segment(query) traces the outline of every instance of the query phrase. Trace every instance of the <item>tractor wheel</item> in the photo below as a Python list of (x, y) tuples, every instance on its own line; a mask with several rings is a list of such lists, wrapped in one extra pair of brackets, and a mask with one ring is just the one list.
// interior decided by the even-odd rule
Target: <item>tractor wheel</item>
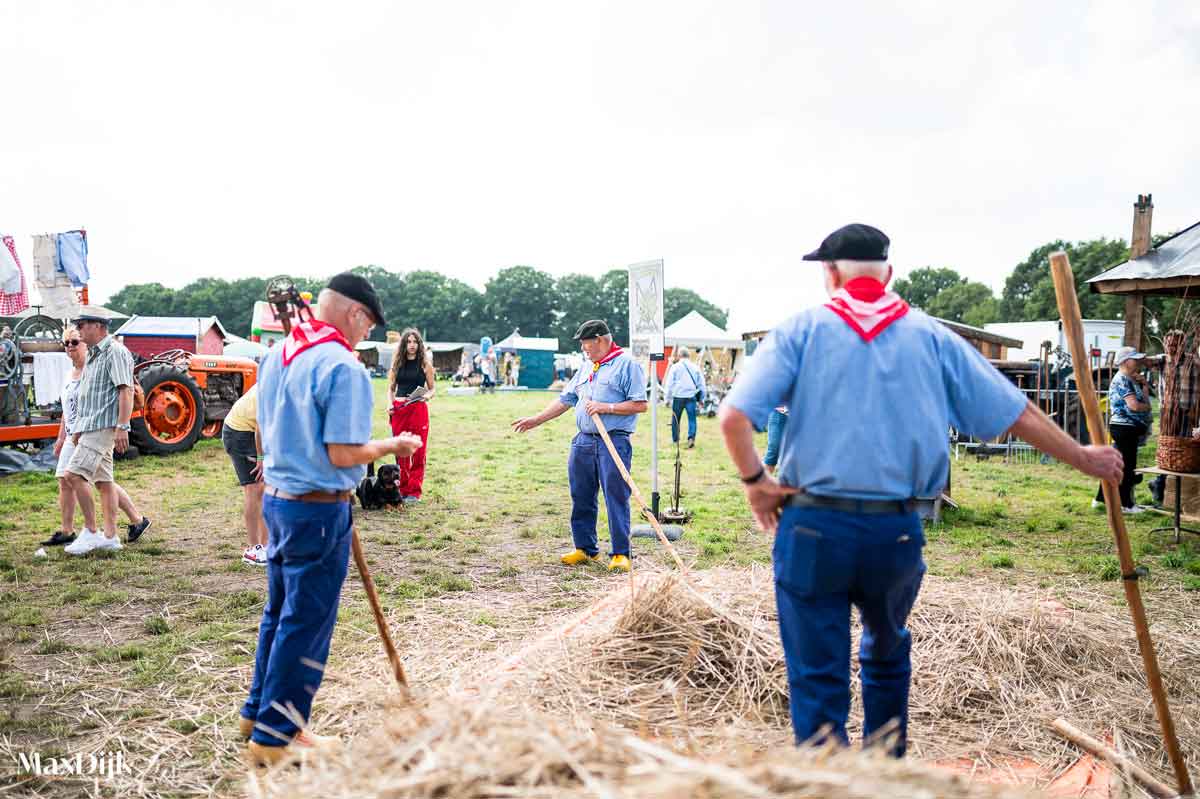
[(204, 425), (201, 431), (201, 438), (206, 439), (210, 439), (218, 437), (221, 435), (223, 426), (223, 421), (217, 420)]
[(170, 363), (161, 363), (148, 366), (140, 371), (138, 378), (146, 398), (141, 417), (133, 419), (131, 424), (134, 442), (143, 453), (164, 454), (186, 451), (194, 445), (204, 425), (204, 404), (200, 390), (195, 381), (185, 369)]

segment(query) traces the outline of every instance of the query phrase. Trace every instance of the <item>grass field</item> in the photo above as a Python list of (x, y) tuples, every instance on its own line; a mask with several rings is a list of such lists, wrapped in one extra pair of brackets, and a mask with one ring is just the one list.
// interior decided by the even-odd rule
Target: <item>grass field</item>
[[(0, 782), (28, 795), (235, 795), (242, 789), (234, 724), (249, 678), (265, 582), (262, 570), (241, 564), (240, 492), (219, 441), (204, 441), (188, 454), (118, 463), (118, 478), (155, 524), (146, 538), (118, 553), (73, 559), (56, 549), (45, 560), (33, 557), (38, 541), (57, 529), (56, 482), (47, 475), (0, 478)], [(412, 679), (419, 689), (438, 689), (450, 663), (489, 652), (587, 603), (622, 579), (594, 566), (572, 571), (559, 566), (557, 556), (569, 546), (565, 451), (574, 426), (568, 415), (521, 437), (508, 432), (509, 421), (542, 408), (554, 395), (531, 392), (479, 397), (437, 397), (431, 405), (431, 440), (424, 502), (405, 511), (360, 513), (357, 518), (372, 569)], [(929, 531), (928, 561), (933, 574), (986, 576), (1002, 583), (1035, 583), (1065, 594), (1080, 583), (1095, 584), (1120, 599), (1120, 580), (1104, 515), (1088, 508), (1096, 485), (1059, 465), (1009, 465), (965, 459), (954, 464), (954, 497), (962, 506)], [(770, 539), (753, 531), (741, 490), (719, 440), (715, 420), (702, 419), (696, 449), (684, 452), (684, 505), (696, 514), (678, 548), (698, 568), (769, 561)], [(361, 585), (350, 569), (325, 688), (353, 695), (385, 685), (387, 672)], [(1147, 514), (1128, 519), (1135, 554), (1150, 576), (1142, 582), (1152, 613), (1156, 594), (1200, 605), (1200, 556), (1194, 548), (1147, 534), (1166, 517)], [(20, 752), (50, 757), (120, 749), (130, 771), (119, 785), (69, 778), (31, 780), (16, 768)], [(634, 478), (649, 497), (649, 425), (644, 417), (635, 440)], [(665, 420), (660, 417), (661, 491), (668, 502), (674, 454)], [(354, 726), (351, 715), (325, 716), (318, 696), (313, 723), (343, 729)], [(653, 542), (640, 542), (635, 563), (669, 566)], [(375, 431), (385, 433), (384, 416), (379, 412)]]

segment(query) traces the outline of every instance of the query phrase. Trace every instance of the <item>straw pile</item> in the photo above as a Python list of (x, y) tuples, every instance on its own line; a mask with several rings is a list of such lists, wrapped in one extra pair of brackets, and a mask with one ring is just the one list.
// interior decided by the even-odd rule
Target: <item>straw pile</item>
[(385, 796), (394, 799), (413, 797), (454, 797), (460, 799), (507, 797), (705, 797), (731, 799), (738, 797), (786, 797), (790, 799), (861, 799), (884, 796), (894, 799), (1029, 797), (1029, 792), (994, 788), (918, 764), (847, 751), (784, 749), (765, 754), (734, 752), (703, 759), (686, 756), (619, 729), (596, 725), (591, 732), (564, 726), (545, 716), (459, 700), (442, 700), (424, 707), (396, 707), (388, 715), (384, 729), (341, 754), (307, 762), (301, 770), (282, 768), (260, 778), (252, 777), (248, 794), (260, 797), (320, 797), (324, 799)]
[[(998, 587), (994, 584), (928, 578), (909, 623), (914, 639), (914, 680), (911, 698), (910, 755), (924, 759), (969, 759), (993, 765), (1008, 757), (1033, 759), (1051, 774), (1069, 765), (1079, 754), (1045, 727), (1059, 715), (1098, 736), (1119, 729), (1130, 756), (1169, 775), (1131, 624), (1123, 606), (1084, 588), (1072, 594), (1073, 611), (1048, 601), (1046, 592)], [(540, 662), (527, 690), (548, 709), (569, 716), (600, 717), (626, 727), (671, 738), (677, 746), (716, 748), (726, 743), (733, 727), (738, 740), (764, 747), (787, 739), (787, 685), (767, 569), (713, 574), (695, 593), (672, 578), (639, 592), (638, 599), (612, 627), (566, 643), (561, 657)], [(1200, 646), (1192, 619), (1165, 620), (1163, 607), (1154, 609), (1154, 633), (1178, 731), (1189, 762), (1200, 763)], [(852, 737), (861, 727), (857, 699), (850, 725)]]

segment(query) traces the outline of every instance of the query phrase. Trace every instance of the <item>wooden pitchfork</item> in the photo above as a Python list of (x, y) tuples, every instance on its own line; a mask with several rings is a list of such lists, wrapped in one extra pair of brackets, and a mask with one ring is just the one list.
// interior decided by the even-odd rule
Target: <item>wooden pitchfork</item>
[[(1193, 789), (1176, 734), (1145, 612), (1116, 484), (1103, 480), (1102, 485), (1108, 519), (1118, 553), (1125, 595), (1130, 609), (1151, 695), (1163, 736), (1165, 748), (1174, 771), (1180, 796), (1191, 796)], [(1079, 399), (1084, 411), (1092, 443), (1107, 441), (1107, 431), (1103, 423), (1085, 345), (1074, 276), (1066, 252), (1059, 251), (1050, 255), (1050, 265), (1064, 331), (1069, 343)]]
[[(352, 522), (352, 548), (353, 558), (362, 581), (384, 647), (385, 653), (392, 667), (395, 679), (402, 692), (407, 695), (409, 691), (409, 687), (404, 668), (393, 641), (388, 624), (385, 618), (375, 585), (371, 576), (356, 524)], [(293, 285), (282, 287), (277, 285), (276, 281), (272, 281), (268, 291), (268, 299), (281, 323), (285, 336), (291, 333), (291, 312), (287, 306), (289, 302), (295, 306), (297, 319), (301, 319), (302, 310), (308, 311), (309, 317), (313, 319), (311, 309)]]

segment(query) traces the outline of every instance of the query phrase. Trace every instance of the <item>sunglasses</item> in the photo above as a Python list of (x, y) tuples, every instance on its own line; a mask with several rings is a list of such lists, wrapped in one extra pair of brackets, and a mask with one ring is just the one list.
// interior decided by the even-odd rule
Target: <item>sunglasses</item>
[(69, 347), (73, 347), (77, 346), (81, 343), (81, 339), (72, 339), (64, 342), (65, 346)]

